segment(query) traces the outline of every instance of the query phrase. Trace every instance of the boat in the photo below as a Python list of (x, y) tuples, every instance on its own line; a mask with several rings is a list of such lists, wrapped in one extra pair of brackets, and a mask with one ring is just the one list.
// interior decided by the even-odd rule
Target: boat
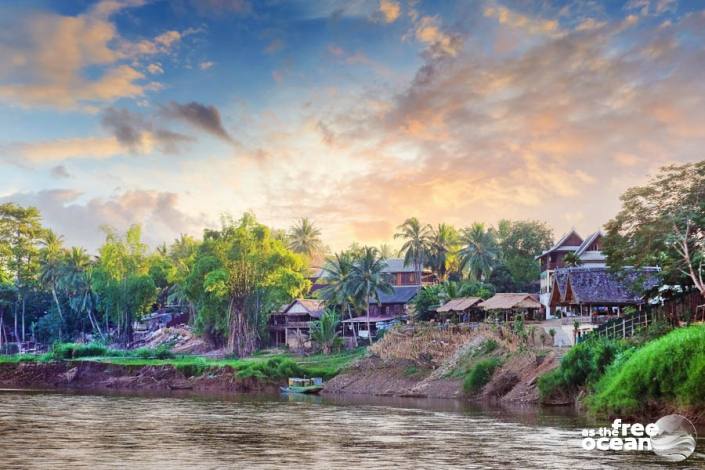
[(317, 394), (323, 389), (323, 382), (322, 378), (289, 378), (287, 387), (280, 387), (281, 393)]

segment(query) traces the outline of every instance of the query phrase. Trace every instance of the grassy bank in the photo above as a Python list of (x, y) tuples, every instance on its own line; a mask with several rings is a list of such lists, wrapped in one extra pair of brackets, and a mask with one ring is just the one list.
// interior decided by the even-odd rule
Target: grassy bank
[(613, 414), (631, 414), (636, 413), (645, 406), (665, 407), (685, 410), (692, 409), (702, 410), (705, 404), (705, 326), (692, 326), (675, 330), (664, 336), (648, 343), (639, 349), (631, 350), (617, 359), (595, 384), (594, 393), (585, 401), (589, 409), (594, 412)]
[(167, 350), (144, 348), (130, 351), (112, 350), (100, 345), (81, 345), (65, 344), (55, 348), (53, 352), (37, 355), (26, 355), (0, 356), (0, 363), (39, 362), (48, 362), (58, 360), (78, 360), (137, 367), (170, 365), (188, 376), (201, 376), (210, 370), (228, 366), (236, 370), (236, 375), (241, 378), (253, 377), (264, 380), (278, 380), (293, 376), (321, 377), (328, 379), (338, 374), (345, 367), (365, 354), (366, 349), (362, 348), (329, 355), (298, 356), (286, 353), (276, 354), (259, 354), (249, 358), (233, 359), (211, 359), (198, 356), (185, 356), (175, 357)]
[(596, 339), (581, 343), (571, 349), (562, 359), (560, 367), (541, 377), (539, 381), (539, 388), (544, 402), (556, 397), (574, 397), (585, 391), (586, 395), (584, 403), (591, 413), (609, 415), (638, 415), (661, 409), (680, 410), (702, 410), (705, 405), (705, 326), (699, 325), (674, 330), (658, 338), (643, 342)]

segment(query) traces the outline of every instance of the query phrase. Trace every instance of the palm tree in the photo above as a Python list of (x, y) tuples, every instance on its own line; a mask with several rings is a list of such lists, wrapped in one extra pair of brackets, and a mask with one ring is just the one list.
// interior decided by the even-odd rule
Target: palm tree
[(371, 300), (375, 300), (378, 305), (381, 303), (379, 296), (380, 292), (389, 294), (393, 293), (393, 288), (383, 271), (387, 266), (386, 262), (381, 258), (377, 249), (373, 247), (364, 247), (360, 256), (353, 264), (349, 277), (350, 281), (350, 291), (354, 297), (365, 299), (365, 307), (367, 323), (368, 340), (371, 345), (370, 311), (369, 306)]
[(564, 256), (563, 261), (566, 267), (576, 267), (582, 265), (582, 261), (580, 257), (575, 253), (573, 252), (569, 252)]
[[(327, 258), (323, 267), (323, 278), (325, 282), (325, 286), (319, 291), (319, 295), (329, 307), (333, 305), (340, 307), (342, 311), (347, 311), (348, 317), (352, 319), (352, 308), (355, 303), (350, 287), (350, 276), (354, 262), (354, 257), (350, 251), (337, 253), (332, 257)], [(353, 335), (355, 348), (358, 346), (357, 334), (353, 325)]]
[(321, 231), (307, 218), (301, 218), (296, 225), (291, 228), (289, 235), (289, 247), (294, 251), (298, 253), (304, 254), (310, 257), (315, 253), (319, 252), (322, 248), (322, 243), (320, 237)]
[(63, 324), (64, 318), (57, 292), (57, 286), (61, 273), (63, 262), (64, 249), (63, 248), (63, 237), (56, 235), (52, 230), (47, 230), (42, 243), (43, 247), (41, 257), (40, 275), (39, 279), (42, 284), (50, 289), (60, 318)]
[(98, 321), (94, 314), (97, 304), (97, 299), (92, 287), (92, 282), (91, 259), (85, 249), (76, 247), (72, 247), (66, 255), (62, 268), (60, 285), (69, 293), (69, 304), (73, 310), (79, 313), (86, 313), (93, 329), (93, 331), (98, 333), (100, 337), (104, 337)]
[(337, 312), (330, 309), (326, 309), (318, 321), (310, 322), (310, 336), (313, 341), (321, 346), (323, 354), (329, 354), (340, 346), (341, 342), (337, 329), (340, 322)]
[(417, 218), (413, 217), (404, 221), (402, 225), (398, 226), (399, 232), (394, 235), (395, 240), (399, 238), (406, 240), (399, 251), (399, 255), (404, 257), (404, 264), (413, 266), (416, 273), (417, 282), (421, 282), (421, 273), (425, 262), (427, 258), (430, 239), (431, 229), (430, 225), (422, 225)]
[(469, 228), (463, 229), (460, 240), (463, 247), (459, 252), (461, 269), (468, 268), (477, 280), (483, 281), (489, 274), (499, 258), (500, 249), (493, 231), (485, 229), (484, 223), (475, 223)]
[(448, 262), (449, 257), (452, 253), (454, 245), (456, 244), (457, 236), (456, 230), (450, 225), (441, 222), (435, 229), (431, 229), (431, 233), (429, 247), (428, 263), (433, 271), (442, 282), (446, 279)]

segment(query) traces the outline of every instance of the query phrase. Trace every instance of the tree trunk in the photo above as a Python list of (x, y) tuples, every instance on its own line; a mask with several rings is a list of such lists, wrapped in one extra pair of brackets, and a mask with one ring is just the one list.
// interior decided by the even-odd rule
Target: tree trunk
[(26, 302), (24, 297), (23, 295), (22, 302), (22, 342), (24, 346), (25, 340), (25, 318)]
[(54, 301), (57, 307), (58, 312), (62, 322), (64, 321), (64, 318), (60, 304), (56, 291), (55, 287), (56, 286), (52, 285), (51, 290)]
[[(353, 322), (351, 321), (350, 325), (353, 331), (353, 343), (355, 348), (359, 347), (358, 346), (358, 342), (357, 333)], [(349, 318), (352, 320), (352, 312), (349, 303), (347, 303), (346, 306), (348, 313)]]
[(370, 324), (370, 307), (369, 309), (370, 303), (369, 299), (370, 291), (369, 287), (366, 291), (366, 320), (367, 328), (368, 340), (368, 344), (371, 345), (372, 343), (371, 322)]
[(245, 357), (250, 355), (254, 352), (256, 344), (256, 336), (252, 326), (246, 317), (244, 300), (235, 298), (231, 300), (229, 309), (230, 313), (230, 328), (228, 340), (228, 350), (239, 357)]
[(14, 313), (14, 337), (18, 350), (19, 353), (22, 353), (22, 347), (20, 341), (18, 325), (19, 309), (19, 302), (17, 302), (15, 306)]

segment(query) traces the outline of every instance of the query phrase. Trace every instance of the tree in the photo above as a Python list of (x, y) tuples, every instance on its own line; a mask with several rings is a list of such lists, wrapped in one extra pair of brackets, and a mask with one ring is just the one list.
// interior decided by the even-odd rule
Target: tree
[(568, 267), (576, 267), (582, 265), (582, 261), (579, 256), (575, 253), (573, 252), (569, 252), (564, 256), (563, 260), (564, 264)]
[[(351, 274), (355, 260), (354, 254), (349, 251), (344, 251), (326, 259), (323, 269), (323, 277), (325, 284), (318, 294), (325, 303), (330, 306), (336, 306), (348, 314), (348, 318), (352, 319), (353, 308), (356, 304), (351, 285)], [(357, 333), (353, 326), (353, 333), (354, 343), (356, 347), (358, 346)]]
[(435, 228), (431, 229), (428, 246), (428, 263), (433, 272), (436, 274), (441, 281), (446, 280), (449, 263), (453, 258), (457, 243), (458, 237), (457, 231), (450, 225), (442, 223)]
[(72, 247), (65, 257), (61, 270), (60, 285), (66, 292), (69, 299), (69, 305), (71, 309), (79, 315), (86, 315), (91, 325), (92, 331), (98, 334), (100, 338), (104, 339), (105, 337), (96, 314), (98, 306), (97, 296), (93, 288), (93, 282), (92, 275), (93, 265), (90, 257), (84, 248)]
[(500, 254), (500, 248), (497, 242), (495, 234), (492, 230), (486, 230), (484, 224), (480, 223), (475, 223), (469, 228), (463, 229), (460, 239), (462, 247), (459, 252), (461, 269), (468, 268), (475, 278), (481, 281), (487, 278), (496, 264)]
[(311, 284), (305, 277), (305, 265), (302, 257), (291, 251), (279, 240), (273, 237), (269, 229), (257, 222), (253, 215), (247, 213), (237, 222), (225, 218), (221, 230), (205, 230), (203, 242), (199, 249), (194, 268), (187, 281), (187, 293), (198, 308), (197, 327), (218, 335), (225, 335), (229, 350), (241, 357), (251, 354), (258, 345), (260, 328), (265, 325), (269, 314), (276, 308), (307, 291)]
[(135, 319), (147, 312), (156, 298), (157, 290), (153, 280), (148, 273), (148, 266), (146, 254), (148, 248), (141, 242), (141, 229), (139, 225), (132, 225), (122, 237), (108, 226), (103, 228), (106, 234), (106, 240), (99, 250), (99, 254), (93, 275), (94, 287), (100, 300), (100, 306), (104, 313), (106, 322), (106, 331), (108, 318), (111, 316), (117, 326), (117, 337), (119, 341), (126, 345), (133, 341), (133, 323)]
[(501, 264), (494, 268), (489, 277), (489, 283), (493, 285), (497, 292), (501, 293), (514, 292), (518, 290), (510, 271), (505, 265)]
[(512, 221), (504, 219), (498, 223), (496, 234), (500, 249), (500, 259), (510, 272), (515, 285), (522, 290), (526, 290), (532, 283), (539, 279), (540, 273), (539, 263), (534, 258), (553, 245), (553, 230), (541, 221)]
[(62, 274), (63, 264), (64, 249), (62, 245), (63, 241), (62, 237), (58, 236), (51, 230), (47, 230), (42, 241), (43, 248), (41, 252), (40, 272), (39, 277), (40, 283), (50, 289), (57, 311), (62, 323), (65, 321), (60, 302), (57, 293), (57, 285)]
[(331, 309), (326, 309), (321, 316), (319, 320), (310, 322), (310, 336), (312, 340), (320, 346), (323, 354), (329, 354), (334, 350), (339, 348), (342, 342), (337, 329), (340, 323), (340, 319), (337, 313)]
[(604, 240), (603, 250), (607, 256), (608, 265), (615, 271), (620, 271), (629, 266), (661, 266), (664, 279), (669, 283), (692, 284), (705, 298), (705, 283), (703, 279), (703, 271), (705, 267), (705, 161), (694, 163), (662, 167), (658, 174), (645, 185), (630, 188), (621, 197), (622, 207), (617, 216), (606, 224), (606, 236)]
[(397, 227), (399, 231), (394, 236), (395, 239), (401, 239), (405, 241), (399, 251), (399, 255), (404, 257), (404, 264), (407, 266), (413, 266), (416, 274), (416, 280), (420, 283), (422, 270), (427, 259), (429, 244), (430, 244), (431, 228), (429, 225), (422, 225), (416, 217), (412, 217), (405, 220), (403, 224)]
[(291, 229), (289, 233), (289, 248), (295, 252), (301, 254), (311, 257), (322, 250), (322, 243), (320, 237), (321, 231), (307, 218), (301, 218)]
[[(13, 203), (5, 203), (0, 206), (0, 254), (3, 270), (12, 274), (14, 286), (17, 292), (16, 301), (13, 309), (15, 338), (18, 343), (25, 341), (25, 324), (26, 296), (29, 289), (35, 282), (37, 278), (39, 265), (39, 246), (44, 230), (41, 224), (41, 215), (35, 207), (22, 207)], [(19, 322), (21, 317), (21, 333), (20, 335)]]
[(360, 256), (355, 262), (352, 267), (350, 275), (350, 290), (353, 296), (365, 299), (366, 322), (367, 326), (368, 340), (371, 344), (370, 312), (369, 305), (373, 300), (380, 306), (380, 302), (379, 293), (385, 293), (389, 294), (393, 293), (393, 288), (384, 272), (383, 272), (387, 265), (385, 261), (380, 257), (377, 249), (373, 247), (364, 247)]

